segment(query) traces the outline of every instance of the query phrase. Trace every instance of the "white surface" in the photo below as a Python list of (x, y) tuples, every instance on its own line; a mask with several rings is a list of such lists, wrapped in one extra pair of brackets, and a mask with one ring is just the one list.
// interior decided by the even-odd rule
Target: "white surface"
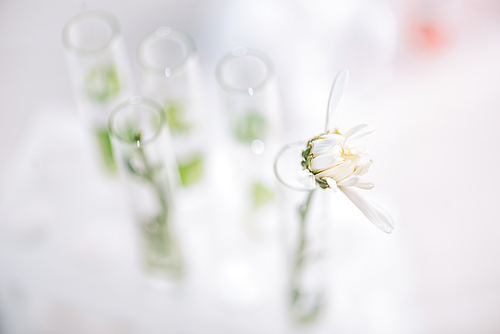
[[(190, 333), (288, 333), (292, 330), (285, 317), (285, 257), (275, 228), (268, 229), (263, 238), (258, 235), (249, 238), (242, 234), (244, 221), (231, 208), (234, 204), (232, 192), (224, 196), (214, 187), (201, 206), (190, 199), (182, 198), (179, 230), (188, 269), (187, 280), (176, 290), (164, 291), (149, 284), (139, 269), (137, 243), (128, 201), (118, 179), (107, 179), (101, 176), (90, 151), (89, 142), (76, 119), (61, 112), (45, 111), (28, 126), (29, 134), (21, 151), (26, 153), (16, 161), (7, 184), (8, 194), (1, 199), (0, 214), (1, 223), (0, 264), (2, 270), (0, 293), (4, 328), (8, 332), (64, 333), (68, 331), (86, 333), (100, 332), (109, 333), (135, 332)], [(399, 240), (380, 233), (339, 193), (335, 198), (335, 223), (332, 227), (330, 273), (330, 306), (319, 331), (331, 329), (398, 333), (419, 328), (419, 313), (411, 302), (413, 293), (408, 265)], [(397, 319), (387, 318), (388, 314), (397, 315)], [(21, 320), (31, 319), (28, 324)]]
[[(65, 21), (78, 12), (81, 2), (4, 1), (0, 5), (0, 132), (3, 136), (0, 144), (0, 329), (12, 333), (94, 332), (115, 333), (171, 332), (176, 333), (288, 333), (279, 300), (271, 294), (258, 307), (242, 308), (243, 302), (222, 296), (222, 291), (245, 291), (245, 273), (253, 261), (243, 261), (249, 250), (235, 241), (219, 243), (213, 253), (205, 253), (216, 237), (223, 240), (222, 232), (231, 235), (224, 224), (214, 229), (194, 224), (186, 238), (192, 250), (194, 272), (180, 296), (160, 294), (144, 285), (136, 267), (133, 229), (120, 196), (119, 185), (103, 183), (93, 171), (84, 134), (79, 133), (60, 35)], [(366, 86), (355, 83), (365, 79), (352, 70), (351, 85), (343, 104), (345, 128), (364, 121), (377, 128), (367, 145), (374, 155), (375, 162), (369, 176), (377, 184), (373, 194), (388, 202), (396, 217), (396, 232), (389, 237), (380, 233), (342, 197), (335, 205), (341, 207), (332, 244), (342, 251), (335, 252), (336, 279), (332, 283), (334, 305), (326, 324), (329, 333), (494, 333), (500, 331), (500, 281), (498, 196), (500, 160), (498, 153), (499, 144), (500, 66), (499, 30), (492, 13), (480, 20), (462, 15), (464, 30), (455, 31), (455, 38), (442, 49), (410, 55), (400, 49), (386, 78)], [(120, 20), (131, 60), (140, 39), (161, 25), (168, 25), (191, 33), (197, 43), (205, 75), (207, 104), (215, 108), (216, 89), (213, 76), (216, 60), (238, 44), (262, 49), (274, 59), (282, 86), (289, 138), (302, 140), (322, 130), (330, 82), (338, 70), (346, 66), (329, 59), (327, 33), (318, 35), (323, 26), (314, 20), (315, 10), (303, 11), (300, 2), (261, 2), (195, 1), (123, 3), (108, 1), (87, 3), (87, 7), (109, 10)], [(267, 256), (277, 251), (265, 248), (256, 265), (274, 269), (267, 286), (278, 295), (279, 257)], [(267, 9), (258, 22), (249, 19), (261, 15), (244, 9), (253, 7)], [(250, 303), (257, 293), (239, 296)], [(234, 255), (224, 261), (224, 254)], [(211, 263), (202, 261), (207, 255)]]

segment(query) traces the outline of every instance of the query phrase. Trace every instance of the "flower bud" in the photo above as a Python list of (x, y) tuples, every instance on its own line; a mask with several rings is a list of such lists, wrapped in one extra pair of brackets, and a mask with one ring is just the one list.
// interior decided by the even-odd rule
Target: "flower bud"
[(308, 142), (307, 146), (302, 155), (303, 159), (302, 166), (311, 173), (313, 174), (318, 185), (322, 188), (327, 188), (336, 189), (338, 186), (343, 187), (348, 187), (355, 186), (364, 189), (370, 189), (374, 187), (373, 184), (359, 177), (367, 173), (373, 161), (362, 162), (363, 158), (368, 155), (368, 150), (363, 146), (352, 143), (353, 140), (360, 138), (373, 132), (373, 128), (365, 124), (361, 124), (354, 127), (342, 135), (338, 133), (327, 133), (313, 138)]

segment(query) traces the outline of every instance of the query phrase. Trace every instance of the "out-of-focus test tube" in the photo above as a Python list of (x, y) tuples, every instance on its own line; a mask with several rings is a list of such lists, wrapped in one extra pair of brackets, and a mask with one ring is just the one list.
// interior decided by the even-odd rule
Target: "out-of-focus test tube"
[(175, 166), (173, 154), (171, 154), (169, 133), (160, 106), (153, 101), (137, 96), (135, 96), (117, 106), (109, 117), (109, 131), (116, 154), (119, 167), (124, 171), (126, 184), (129, 189), (139, 233), (143, 269), (153, 278), (159, 278), (161, 282), (170, 282), (180, 279), (184, 272), (184, 265), (176, 231), (176, 213), (174, 201), (175, 175), (172, 170)]
[(244, 217), (247, 221), (250, 231), (260, 233), (264, 230), (274, 225), (272, 221), (276, 218), (273, 214), (275, 196), (273, 171), (272, 169), (274, 157), (281, 143), (282, 123), (278, 88), (273, 64), (267, 55), (257, 50), (244, 47), (237, 47), (219, 61), (217, 65), (216, 76), (221, 91), (220, 95), (221, 103), (226, 113), (229, 130), (232, 141), (232, 167), (237, 173), (237, 186), (234, 190), (241, 189), (243, 196)]
[(166, 26), (162, 26), (142, 40), (137, 50), (137, 58), (141, 71), (142, 94), (152, 99), (160, 104), (172, 135), (173, 149), (175, 153), (182, 186), (191, 188), (196, 185), (203, 184), (206, 174), (206, 155), (204, 145), (206, 141), (206, 135), (209, 131), (205, 125), (204, 119), (205, 115), (201, 107), (200, 96), (201, 73), (195, 44), (193, 39), (186, 33)]
[(121, 33), (119, 22), (113, 16), (106, 12), (98, 10), (89, 10), (75, 16), (67, 22), (63, 30), (62, 40), (67, 53), (68, 64), (73, 83), (76, 100), (82, 117), (93, 135), (99, 156), (106, 170), (111, 173), (117, 171), (107, 129), (107, 121), (112, 108), (120, 101), (133, 94), (133, 83)]

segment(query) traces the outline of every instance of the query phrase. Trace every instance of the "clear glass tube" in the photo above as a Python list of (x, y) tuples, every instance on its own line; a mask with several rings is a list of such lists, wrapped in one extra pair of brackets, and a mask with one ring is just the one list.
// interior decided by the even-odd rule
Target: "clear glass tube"
[(143, 264), (146, 271), (154, 276), (170, 279), (177, 279), (182, 277), (184, 269), (181, 253), (175, 230), (175, 207), (172, 195), (175, 182), (175, 174), (172, 169), (175, 165), (174, 158), (172, 154), (168, 130), (165, 123), (161, 107), (152, 101), (139, 96), (135, 96), (117, 106), (110, 115), (109, 124), (109, 130), (114, 148), (123, 170), (130, 190), (137, 222), (141, 236)]
[(200, 91), (199, 87), (201, 76), (196, 47), (192, 38), (184, 32), (163, 26), (142, 40), (137, 51), (137, 59), (141, 70), (142, 94), (160, 103), (168, 123), (171, 133), (180, 176), (181, 184), (186, 187), (198, 184), (203, 180), (206, 167), (204, 147), (206, 140), (206, 128), (200, 104)]
[(75, 16), (67, 22), (63, 30), (62, 41), (66, 50), (68, 64), (73, 83), (76, 100), (82, 117), (91, 130), (102, 162), (107, 171), (116, 172), (116, 167), (107, 129), (107, 121), (112, 108), (119, 102), (132, 95), (133, 89), (133, 83), (128, 62), (125, 51), (119, 23), (113, 16), (106, 12), (98, 10), (89, 10)]
[(287, 297), (289, 312), (294, 324), (317, 324), (327, 307), (329, 231), (328, 209), (331, 202), (330, 194), (302, 180), (301, 171), (302, 150), (306, 147), (306, 143), (293, 143), (283, 148), (276, 158), (275, 167), (275, 173), (280, 185), (280, 210), (286, 245), (288, 286)]
[(216, 76), (220, 89), (220, 100), (226, 113), (232, 145), (233, 164), (232, 169), (237, 170), (238, 188), (243, 190), (243, 194), (246, 211), (247, 226), (254, 230), (264, 226), (271, 227), (275, 218), (273, 208), (275, 203), (273, 165), (275, 155), (281, 144), (282, 123), (278, 89), (273, 65), (270, 59), (260, 51), (243, 47), (239, 47), (234, 49), (217, 63)]

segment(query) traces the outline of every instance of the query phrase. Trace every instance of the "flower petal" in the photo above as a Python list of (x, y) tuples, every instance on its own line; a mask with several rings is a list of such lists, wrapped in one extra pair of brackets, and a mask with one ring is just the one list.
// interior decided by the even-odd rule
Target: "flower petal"
[(352, 153), (362, 155), (368, 155), (369, 153), (368, 149), (364, 146), (360, 145), (355, 145), (351, 150)]
[(374, 130), (374, 128), (367, 124), (360, 124), (355, 126), (346, 132), (343, 136), (344, 136), (346, 140), (353, 140), (358, 139), (372, 133)]
[(338, 189), (338, 185), (334, 179), (330, 178), (326, 178), (323, 180), (325, 180), (330, 188), (330, 189), (334, 190), (337, 190)]
[(357, 175), (364, 175), (368, 172), (371, 165), (372, 165), (373, 161), (371, 158), (370, 160), (363, 165), (361, 165), (357, 166), (355, 171), (354, 174)]
[(335, 124), (338, 108), (346, 92), (349, 75), (347, 69), (342, 69), (337, 75), (332, 85), (330, 92), (328, 103), (326, 122), (326, 131), (333, 132), (335, 128)]
[(357, 187), (363, 189), (368, 190), (372, 189), (375, 185), (374, 184), (370, 182), (365, 180), (359, 179), (358, 183), (354, 185)]
[(337, 183), (338, 186), (348, 187), (356, 185), (359, 181), (359, 177), (354, 175), (349, 177), (348, 177), (338, 182)]
[(345, 159), (340, 158), (339, 154), (325, 154), (313, 158), (311, 161), (311, 169), (315, 171), (321, 171), (335, 166), (343, 162), (344, 160)]
[(316, 183), (315, 178), (313, 174), (307, 170), (303, 170), (299, 172), (298, 171), (296, 178), (306, 189), (313, 189), (316, 187)]
[(384, 210), (370, 202), (358, 193), (354, 188), (350, 187), (339, 187), (344, 193), (363, 213), (373, 224), (384, 232), (388, 233), (392, 233), (394, 230), (394, 223), (391, 216)]
[(333, 147), (339, 143), (343, 143), (345, 139), (341, 136), (337, 134), (332, 134), (330, 135), (325, 135), (321, 137), (321, 138), (314, 141), (313, 140), (313, 144), (312, 153), (317, 155), (318, 154), (322, 154), (333, 148)]
[(321, 135), (321, 139), (324, 139), (337, 138), (337, 139), (340, 143), (344, 143), (345, 141), (345, 137), (337, 133), (329, 133)]
[(341, 172), (347, 168), (350, 167), (351, 163), (351, 161), (344, 161), (344, 162), (332, 168), (326, 170), (315, 175), (317, 178), (326, 177), (332, 177), (338, 173)]
[(355, 166), (351, 161), (350, 165), (347, 168), (340, 172), (332, 176), (338, 182), (343, 179), (348, 177), (352, 174), (353, 174)]

